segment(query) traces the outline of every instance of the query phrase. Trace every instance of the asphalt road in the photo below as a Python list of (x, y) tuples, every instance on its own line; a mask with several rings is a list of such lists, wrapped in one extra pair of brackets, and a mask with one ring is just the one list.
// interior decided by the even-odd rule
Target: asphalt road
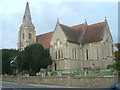
[(0, 82), (0, 90), (67, 90), (65, 89), (72, 90), (112, 90), (110, 89), (103, 89), (91, 88), (87, 88), (73, 87), (62, 86), (50, 85), (44, 85), (30, 84), (29, 84), (15, 83), (11, 82)]
[(30, 84), (23, 84), (19, 83), (7, 82), (3, 82), (1, 83), (0, 84), (0, 88), (79, 88), (77, 87), (70, 87), (62, 86), (48, 85), (44, 85)]

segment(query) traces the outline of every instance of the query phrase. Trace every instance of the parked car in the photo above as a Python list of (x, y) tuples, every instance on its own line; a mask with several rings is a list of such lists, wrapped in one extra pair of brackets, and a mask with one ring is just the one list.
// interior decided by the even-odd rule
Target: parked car
[(102, 89), (105, 90), (120, 90), (120, 81), (117, 82), (110, 87), (108, 88)]

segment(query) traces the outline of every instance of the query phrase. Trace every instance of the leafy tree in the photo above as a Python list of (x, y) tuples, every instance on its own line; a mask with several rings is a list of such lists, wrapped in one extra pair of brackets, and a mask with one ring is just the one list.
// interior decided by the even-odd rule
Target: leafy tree
[(25, 63), (25, 58), (24, 51), (19, 51), (17, 57), (16, 64), (15, 62), (16, 70), (18, 70), (18, 73), (22, 71), (23, 70), (28, 70), (28, 66), (26, 62)]
[(17, 53), (18, 51), (14, 49), (4, 49), (0, 50), (2, 53), (2, 74), (11, 74), (9, 75), (14, 74), (15, 64), (14, 66), (15, 58), (17, 55)]
[(31, 45), (26, 47), (24, 51), (20, 51), (17, 58), (17, 63), (19, 71), (21, 72), (25, 71), (23, 72), (27, 72), (31, 75), (34, 75), (41, 70), (39, 69), (42, 68), (48, 68), (46, 67), (52, 63), (52, 60), (51, 60), (49, 52), (42, 47), (42, 45), (35, 43), (37, 44), (33, 44)]
[(107, 68), (116, 70), (117, 72), (118, 70), (118, 78), (120, 81), (120, 43), (116, 43), (115, 46), (117, 47), (117, 51), (113, 52), (115, 54), (115, 58), (116, 62), (111, 65), (108, 65)]

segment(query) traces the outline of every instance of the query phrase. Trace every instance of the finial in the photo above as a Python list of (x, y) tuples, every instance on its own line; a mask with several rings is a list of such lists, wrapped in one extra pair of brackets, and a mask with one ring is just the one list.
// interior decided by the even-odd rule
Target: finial
[(26, 2), (26, 7), (29, 6), (29, 2)]
[(85, 18), (85, 25), (87, 25), (87, 22)]
[(57, 23), (59, 23), (59, 18), (57, 18)]
[(105, 17), (105, 21), (107, 22), (106, 15)]

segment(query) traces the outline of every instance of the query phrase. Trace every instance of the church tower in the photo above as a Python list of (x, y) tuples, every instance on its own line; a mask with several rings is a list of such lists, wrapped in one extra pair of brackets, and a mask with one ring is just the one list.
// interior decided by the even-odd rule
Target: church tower
[(24, 15), (23, 18), (23, 20), (22, 24), (19, 29), (20, 29), (18, 33), (18, 49), (20, 50), (24, 50), (25, 47), (30, 45), (34, 43), (36, 43), (36, 33), (35, 28), (32, 22), (31, 15), (29, 7), (29, 3), (27, 2)]

